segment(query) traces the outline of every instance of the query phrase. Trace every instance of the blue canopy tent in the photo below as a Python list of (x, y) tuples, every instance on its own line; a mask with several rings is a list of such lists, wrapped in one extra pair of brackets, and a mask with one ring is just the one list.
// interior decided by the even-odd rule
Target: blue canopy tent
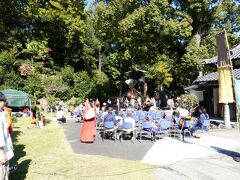
[(1, 92), (6, 96), (7, 100), (7, 106), (12, 107), (20, 108), (21, 107), (30, 107), (31, 105), (31, 99), (29, 99), (28, 94), (27, 94), (24, 92), (11, 89), (6, 89), (8, 90), (4, 90), (0, 91)]

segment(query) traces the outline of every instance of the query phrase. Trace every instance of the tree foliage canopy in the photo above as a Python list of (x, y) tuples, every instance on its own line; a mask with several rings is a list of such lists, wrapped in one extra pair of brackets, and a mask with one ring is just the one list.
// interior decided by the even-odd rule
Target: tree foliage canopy
[(0, 68), (1, 72), (0, 79), (0, 88), (14, 88), (25, 91), (36, 98), (47, 97), (52, 98), (69, 99), (74, 96), (83, 99), (89, 96), (99, 97), (101, 99), (118, 94), (119, 82), (123, 82), (128, 78), (126, 72), (138, 68), (147, 71), (146, 78), (149, 83), (149, 89), (170, 90), (181, 90), (192, 83), (201, 68), (202, 59), (216, 55), (215, 35), (219, 31), (226, 29), (231, 47), (239, 44), (240, 0), (204, 0), (200, 1), (194, 0), (96, 0), (89, 6), (82, 0), (75, 1), (69, 0), (19, 0), (15, 1), (3, 0), (0, 3)]

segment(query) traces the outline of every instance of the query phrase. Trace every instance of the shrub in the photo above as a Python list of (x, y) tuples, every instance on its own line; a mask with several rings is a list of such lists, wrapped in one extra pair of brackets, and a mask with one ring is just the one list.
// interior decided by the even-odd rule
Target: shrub
[(189, 110), (189, 112), (193, 112), (194, 108), (198, 106), (199, 102), (198, 97), (192, 94), (184, 94), (180, 96), (179, 105), (180, 106)]

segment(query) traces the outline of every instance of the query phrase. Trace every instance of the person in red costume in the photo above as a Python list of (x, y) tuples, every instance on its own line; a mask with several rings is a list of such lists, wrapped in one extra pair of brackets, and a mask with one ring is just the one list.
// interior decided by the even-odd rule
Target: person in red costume
[[(83, 116), (83, 122), (80, 133), (80, 141), (83, 143), (93, 143), (95, 139), (96, 133), (96, 108), (94, 104), (93, 100), (90, 99), (90, 101), (87, 99), (85, 103), (85, 108)], [(93, 114), (91, 115), (93, 116), (89, 116), (89, 113)], [(89, 118), (90, 117), (92, 118)]]

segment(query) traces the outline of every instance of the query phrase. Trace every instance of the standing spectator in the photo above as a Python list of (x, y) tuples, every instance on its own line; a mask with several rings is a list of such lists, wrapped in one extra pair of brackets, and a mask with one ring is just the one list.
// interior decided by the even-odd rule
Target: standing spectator
[(96, 109), (96, 113), (98, 116), (100, 109), (100, 103), (98, 99), (98, 97), (95, 102)]
[(126, 109), (129, 105), (129, 101), (127, 97), (124, 102)]
[(142, 100), (140, 96), (139, 96), (137, 100), (138, 105), (138, 109), (140, 109), (142, 104)]
[(107, 103), (107, 107), (112, 107), (112, 103), (110, 98), (108, 98)]
[(4, 109), (6, 102), (6, 98), (4, 94), (0, 92), (0, 179), (7, 180), (8, 178), (8, 172), (9, 160), (14, 156), (12, 142), (10, 135), (7, 128), (7, 124), (6, 115), (4, 111)]
[(154, 95), (156, 103), (156, 107), (160, 108), (161, 103), (160, 96), (159, 92), (155, 91), (154, 90)]
[(80, 103), (79, 108), (79, 110), (82, 117), (83, 115), (84, 107), (82, 103)]
[(118, 97), (116, 102), (117, 110), (118, 111), (120, 111), (120, 99)]
[[(73, 117), (74, 115), (74, 106), (71, 105), (69, 108), (70, 116)], [(56, 110), (58, 110), (58, 107), (60, 106), (56, 106)]]
[(132, 97), (131, 96), (130, 102), (131, 108), (134, 108), (135, 103), (135, 99)]
[(175, 98), (175, 107), (178, 107), (179, 106), (179, 102), (180, 98), (181, 97), (177, 96)]
[(149, 107), (150, 103), (150, 99), (148, 95), (147, 95), (146, 99), (146, 103)]
[(154, 97), (153, 96), (150, 100), (150, 105), (153, 105), (156, 110), (156, 101)]
[(167, 106), (171, 108), (172, 110), (175, 106), (174, 105), (173, 96), (169, 96), (171, 97), (167, 100)]
[(99, 102), (98, 97), (95, 102), (95, 106), (97, 106), (97, 104), (100, 108), (100, 100)]
[(102, 111), (106, 111), (106, 103), (104, 101), (102, 108), (101, 109)]

